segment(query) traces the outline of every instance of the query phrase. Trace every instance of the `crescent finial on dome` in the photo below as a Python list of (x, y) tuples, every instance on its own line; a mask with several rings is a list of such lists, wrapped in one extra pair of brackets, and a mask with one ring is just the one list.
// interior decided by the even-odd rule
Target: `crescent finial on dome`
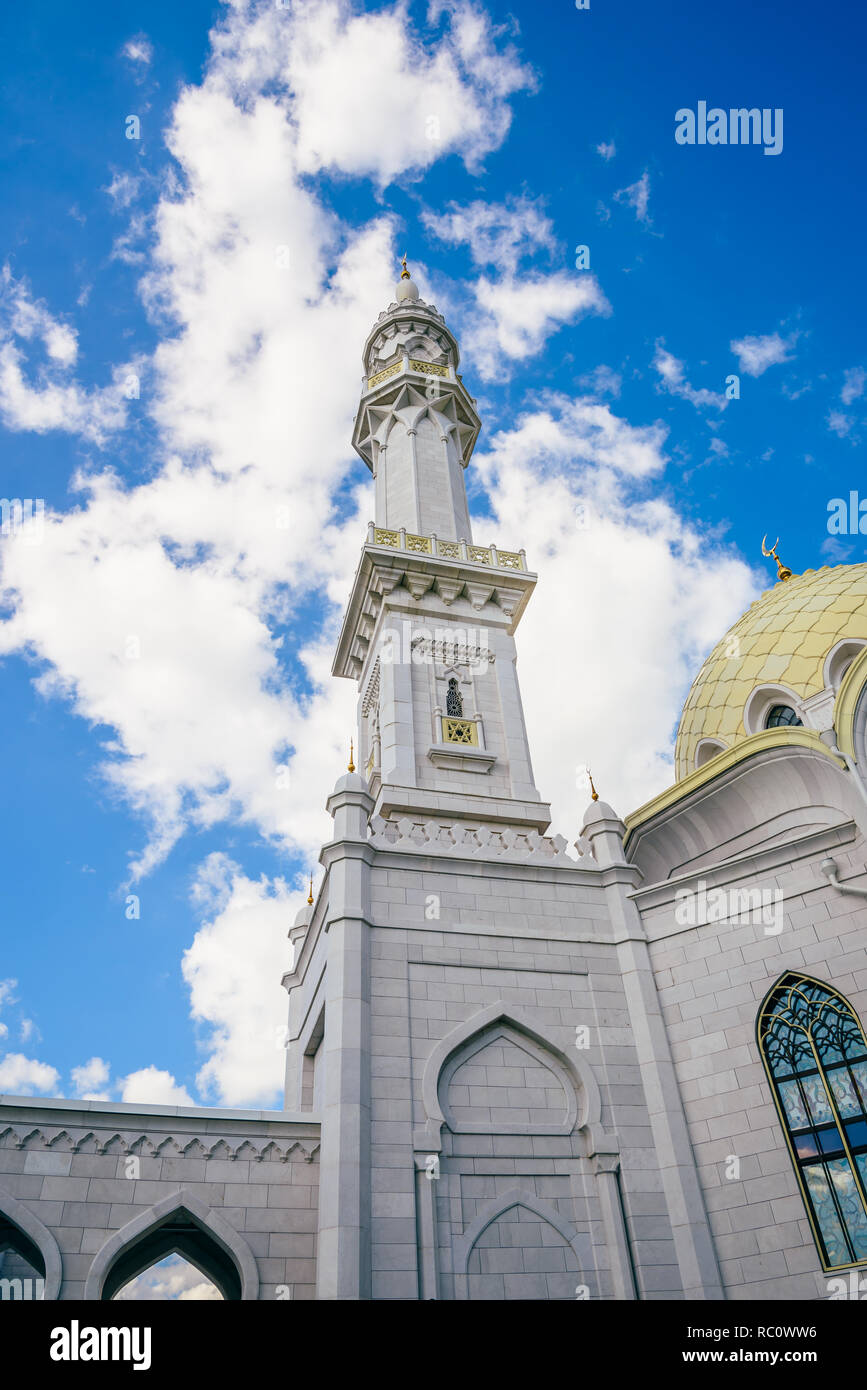
[(778, 579), (784, 582), (788, 580), (792, 577), (793, 573), (790, 568), (784, 565), (777, 553), (776, 547), (779, 543), (779, 536), (770, 549), (766, 548), (767, 535), (762, 540), (762, 554), (767, 557), (773, 557), (777, 563)]

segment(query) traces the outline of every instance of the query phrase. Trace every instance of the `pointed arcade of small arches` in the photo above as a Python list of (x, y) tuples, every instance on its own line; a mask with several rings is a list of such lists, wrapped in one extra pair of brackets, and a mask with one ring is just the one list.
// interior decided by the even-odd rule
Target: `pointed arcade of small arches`
[(4, 1189), (0, 1187), (0, 1251), (11, 1250), (34, 1269), (44, 1281), (43, 1299), (52, 1301), (58, 1299), (62, 1280), (62, 1266), (59, 1248), (52, 1234), (32, 1212)]
[(109, 1300), (135, 1277), (170, 1254), (177, 1253), (211, 1279), (225, 1300), (257, 1300), (259, 1290), (259, 1279), (255, 1260), (246, 1242), (223, 1217), (188, 1191), (181, 1189), (165, 1198), (129, 1222), (108, 1238), (95, 1256), (85, 1284), (84, 1298), (91, 1301)]

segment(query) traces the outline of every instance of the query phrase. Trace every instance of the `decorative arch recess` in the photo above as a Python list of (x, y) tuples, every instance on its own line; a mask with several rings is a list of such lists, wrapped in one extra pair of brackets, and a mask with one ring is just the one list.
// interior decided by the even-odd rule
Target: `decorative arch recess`
[(44, 1280), (43, 1300), (52, 1301), (59, 1299), (62, 1278), (62, 1263), (60, 1251), (55, 1238), (44, 1224), (25, 1206), (4, 1189), (0, 1187), (0, 1249), (12, 1249), (29, 1263)]
[(225, 1300), (254, 1300), (258, 1297), (259, 1281), (255, 1259), (245, 1241), (223, 1217), (184, 1189), (170, 1195), (129, 1222), (110, 1237), (96, 1254), (86, 1281), (84, 1298), (92, 1301), (109, 1300), (127, 1283), (143, 1271), (172, 1253), (180, 1254), (214, 1282)]
[[(592, 1268), (592, 1252), (588, 1234), (579, 1234), (560, 1214), (552, 1204), (538, 1197), (526, 1188), (516, 1185), (503, 1192), (484, 1206), (464, 1232), (453, 1241), (453, 1252), (457, 1297), (463, 1299), (473, 1297), (471, 1261), (487, 1231), (506, 1215), (523, 1210), (557, 1232), (563, 1243), (564, 1258), (562, 1271), (552, 1270), (525, 1271), (548, 1275), (557, 1274), (565, 1286), (561, 1292), (554, 1292), (548, 1296), (575, 1298), (575, 1285), (584, 1282), (584, 1272)], [(562, 1275), (569, 1281), (567, 1293)]]
[(860, 1021), (850, 1002), (830, 985), (803, 974), (788, 972), (777, 981), (761, 1006), (757, 1021), (757, 1040), (824, 1272), (867, 1264), (867, 1041)]
[[(428, 1058), (422, 1080), (422, 1092), (426, 1117), (424, 1144), (438, 1149), (441, 1145), (441, 1129), (445, 1122), (454, 1133), (511, 1133), (564, 1135), (598, 1122), (601, 1114), (601, 1099), (597, 1083), (589, 1067), (569, 1057), (536, 1030), (518, 1009), (506, 1008), (501, 1001), (480, 1011), (456, 1027), (438, 1043)], [(468, 1122), (448, 1113), (447, 1091), (452, 1076), (477, 1053), (501, 1036), (514, 1042), (531, 1060), (556, 1078), (562, 1089), (562, 1111), (560, 1115), (536, 1123), (495, 1121)]]

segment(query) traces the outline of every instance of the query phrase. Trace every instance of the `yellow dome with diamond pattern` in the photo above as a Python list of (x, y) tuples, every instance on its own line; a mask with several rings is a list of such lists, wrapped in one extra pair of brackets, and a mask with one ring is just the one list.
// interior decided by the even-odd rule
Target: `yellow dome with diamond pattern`
[(731, 748), (755, 730), (746, 727), (745, 718), (753, 693), (765, 687), (793, 693), (799, 703), (824, 691), (826, 657), (844, 640), (867, 642), (867, 563), (814, 569), (775, 584), (755, 602), (710, 653), (694, 682), (681, 715), (675, 751), (676, 777), (680, 781), (721, 748)]

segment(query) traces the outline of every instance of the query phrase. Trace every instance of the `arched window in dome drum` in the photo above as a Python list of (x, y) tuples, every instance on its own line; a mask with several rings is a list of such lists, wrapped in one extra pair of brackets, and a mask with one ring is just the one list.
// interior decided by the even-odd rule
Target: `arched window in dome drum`
[(452, 678), (449, 680), (446, 698), (446, 712), (448, 716), (452, 717), (463, 718), (463, 702), (456, 678)]
[(766, 729), (790, 726), (802, 726), (802, 721), (789, 705), (778, 704), (771, 707), (768, 713), (765, 724)]
[(867, 1042), (860, 1022), (850, 1003), (830, 986), (803, 975), (787, 974), (775, 985), (762, 1006), (757, 1021), (757, 1039), (824, 1270), (839, 1269), (867, 1262)]

